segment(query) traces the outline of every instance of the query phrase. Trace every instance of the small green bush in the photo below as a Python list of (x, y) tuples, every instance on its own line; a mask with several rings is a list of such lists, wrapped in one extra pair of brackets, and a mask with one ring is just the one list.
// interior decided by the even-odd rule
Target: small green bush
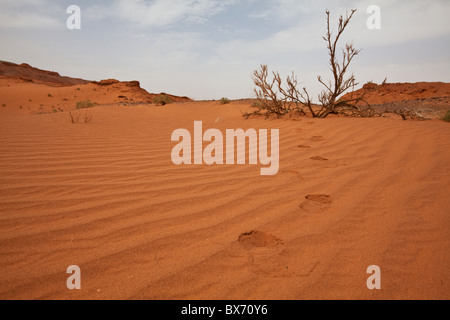
[(448, 122), (450, 122), (450, 110), (447, 110), (446, 114), (443, 116), (442, 120)]
[(223, 97), (220, 101), (221, 104), (229, 104), (230, 102), (231, 101), (227, 98)]
[(76, 104), (76, 109), (84, 109), (93, 107), (94, 105), (90, 100), (87, 100), (83, 101), (78, 101)]
[(164, 94), (157, 95), (159, 96), (154, 97), (153, 102), (155, 104), (165, 106), (163, 105), (169, 104), (173, 102), (168, 96)]
[(48, 97), (54, 97), (49, 93), (48, 93)]

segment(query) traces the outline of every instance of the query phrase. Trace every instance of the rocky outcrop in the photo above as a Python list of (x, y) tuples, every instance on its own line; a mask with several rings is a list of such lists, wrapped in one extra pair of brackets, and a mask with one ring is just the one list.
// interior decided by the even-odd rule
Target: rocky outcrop
[[(56, 72), (43, 70), (33, 67), (26, 63), (18, 64), (4, 61), (0, 61), (0, 78), (12, 78), (24, 82), (29, 82), (43, 84), (55, 87), (62, 87), (86, 84), (94, 84), (113, 91), (117, 91), (119, 98), (127, 101), (129, 97), (134, 97), (133, 101), (144, 103), (152, 103), (157, 94), (150, 93), (140, 87), (140, 81), (121, 81), (114, 79), (109, 79), (98, 81), (90, 81), (82, 79), (62, 76)], [(173, 102), (183, 102), (192, 101), (190, 98), (166, 94)]]
[(52, 86), (69, 86), (89, 83), (90, 81), (85, 80), (77, 78), (73, 78), (62, 76), (56, 72), (43, 70), (33, 67), (26, 63), (18, 64), (13, 63), (4, 61), (0, 61), (0, 76), (4, 78), (14, 78), (26, 82), (41, 83)]
[(439, 100), (447, 101), (450, 96), (450, 83), (436, 82), (401, 83), (389, 83), (377, 84), (372, 82), (368, 82), (360, 89), (346, 94), (342, 99), (346, 99), (352, 97), (359, 97), (363, 95), (365, 101), (372, 105), (409, 101), (418, 101), (433, 100), (435, 102)]

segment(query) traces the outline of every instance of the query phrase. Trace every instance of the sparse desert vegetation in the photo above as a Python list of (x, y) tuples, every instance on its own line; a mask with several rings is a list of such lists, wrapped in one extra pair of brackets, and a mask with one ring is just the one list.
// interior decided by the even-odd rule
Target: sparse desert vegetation
[(167, 104), (169, 104), (173, 102), (170, 98), (170, 97), (165, 94), (160, 94), (155, 97), (154, 96), (153, 102), (154, 104), (163, 106)]
[(76, 104), (76, 109), (82, 109), (91, 108), (95, 106), (95, 103), (93, 103), (89, 100), (86, 100), (82, 101), (78, 101)]
[(220, 103), (223, 104), (229, 104), (230, 102), (231, 101), (227, 98), (223, 97), (222, 99), (221, 97)]
[(446, 114), (442, 117), (442, 120), (446, 122), (450, 122), (450, 110), (447, 110)]
[(256, 106), (257, 110), (253, 112), (243, 114), (247, 118), (252, 115), (264, 115), (267, 117), (271, 115), (282, 116), (295, 111), (301, 115), (306, 115), (307, 111), (313, 118), (325, 118), (331, 114), (345, 114), (371, 115), (369, 108), (360, 108), (357, 106), (358, 102), (363, 101), (363, 96), (359, 97), (343, 99), (342, 97), (349, 89), (353, 88), (357, 85), (356, 78), (353, 74), (346, 77), (349, 65), (355, 56), (359, 54), (360, 50), (355, 48), (352, 43), (346, 44), (342, 51), (342, 57), (338, 58), (338, 43), (343, 33), (348, 25), (356, 10), (352, 10), (346, 17), (340, 16), (337, 33), (334, 36), (330, 26), (330, 13), (327, 9), (326, 13), (327, 21), (327, 30), (326, 35), (322, 38), (326, 41), (329, 57), (329, 62), (333, 77), (333, 80), (326, 82), (318, 75), (318, 81), (326, 88), (319, 95), (319, 105), (314, 105), (306, 87), (300, 88), (298, 78), (294, 73), (286, 78), (286, 83), (284, 84), (279, 73), (275, 71), (271, 72), (273, 76), (269, 77), (269, 70), (267, 65), (261, 65), (259, 70), (255, 70), (253, 74), (254, 83), (256, 87), (254, 91), (259, 102)]
[(96, 104), (87, 99), (88, 100), (78, 101), (76, 102), (75, 109), (70, 108), (69, 107), (67, 111), (70, 119), (71, 124), (85, 123), (84, 124), (90, 123), (93, 119), (92, 113), (87, 109), (94, 107)]
[(69, 110), (68, 113), (72, 124), (84, 123), (85, 124), (90, 123), (93, 119), (93, 117), (91, 113), (86, 109), (83, 110), (79, 109), (77, 110)]

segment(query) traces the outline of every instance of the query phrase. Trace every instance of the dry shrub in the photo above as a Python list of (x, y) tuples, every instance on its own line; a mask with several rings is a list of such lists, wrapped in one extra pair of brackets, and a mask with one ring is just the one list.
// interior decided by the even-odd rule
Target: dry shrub
[(442, 117), (442, 120), (446, 122), (450, 122), (450, 110), (447, 110), (446, 114)]
[(165, 94), (161, 93), (163, 94), (160, 94), (155, 97), (154, 96), (153, 103), (155, 104), (165, 106), (163, 105), (169, 104), (173, 102), (170, 98), (170, 97)]
[(253, 80), (256, 88), (254, 89), (258, 103), (254, 106), (258, 109), (251, 113), (243, 114), (247, 118), (252, 115), (263, 115), (267, 116), (274, 115), (278, 117), (295, 111), (299, 114), (304, 115), (308, 113), (313, 117), (318, 118), (324, 118), (331, 114), (342, 114), (364, 116), (375, 115), (369, 106), (363, 108), (356, 106), (359, 102), (364, 101), (362, 96), (344, 99), (340, 98), (350, 89), (354, 89), (357, 84), (355, 76), (353, 74), (346, 76), (350, 64), (354, 57), (359, 54), (360, 50), (358, 50), (351, 44), (347, 43), (342, 50), (342, 54), (338, 62), (337, 46), (342, 34), (348, 25), (352, 17), (356, 10), (352, 10), (345, 18), (341, 15), (339, 19), (338, 29), (335, 37), (330, 27), (330, 13), (327, 9), (326, 13), (327, 19), (327, 33), (323, 38), (326, 42), (330, 59), (329, 62), (333, 76), (333, 80), (326, 82), (318, 75), (318, 81), (326, 88), (318, 95), (319, 105), (313, 105), (311, 98), (306, 88), (299, 88), (297, 76), (294, 73), (286, 78), (286, 83), (284, 84), (278, 72), (272, 72), (270, 79), (267, 65), (261, 65), (259, 70), (254, 71), (253, 76)]
[(223, 97), (222, 99), (221, 97), (220, 103), (223, 104), (229, 104), (230, 102), (231, 101), (227, 98)]
[(91, 122), (93, 118), (91, 113), (86, 109), (82, 110), (69, 110), (68, 113), (72, 124), (83, 123), (85, 123), (86, 124)]

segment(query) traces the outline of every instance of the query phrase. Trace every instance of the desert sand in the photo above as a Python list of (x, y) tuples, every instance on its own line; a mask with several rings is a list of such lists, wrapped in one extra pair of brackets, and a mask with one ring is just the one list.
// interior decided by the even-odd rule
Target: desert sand
[[(450, 197), (450, 125), (442, 121), (404, 121), (394, 118), (265, 119), (261, 118), (244, 119), (241, 114), (251, 106), (245, 101), (222, 105), (217, 101), (176, 103), (164, 106), (146, 105), (121, 105), (115, 92), (101, 91), (92, 83), (61, 87), (4, 78), (0, 87), (0, 146), (0, 299), (450, 299)], [(280, 129), (280, 170), (276, 176), (260, 176), (259, 165), (173, 165), (170, 155), (175, 143), (170, 141), (171, 133), (178, 128), (193, 130), (194, 120), (202, 120), (204, 128), (230, 129), (243, 128)], [(77, 100), (89, 99), (101, 104), (89, 109), (92, 119), (90, 123), (71, 124), (66, 110), (52, 112), (52, 106), (72, 105)], [(81, 266), (82, 290), (68, 290), (66, 268), (71, 265)], [(373, 264), (381, 268), (381, 290), (368, 290), (366, 269)]]

